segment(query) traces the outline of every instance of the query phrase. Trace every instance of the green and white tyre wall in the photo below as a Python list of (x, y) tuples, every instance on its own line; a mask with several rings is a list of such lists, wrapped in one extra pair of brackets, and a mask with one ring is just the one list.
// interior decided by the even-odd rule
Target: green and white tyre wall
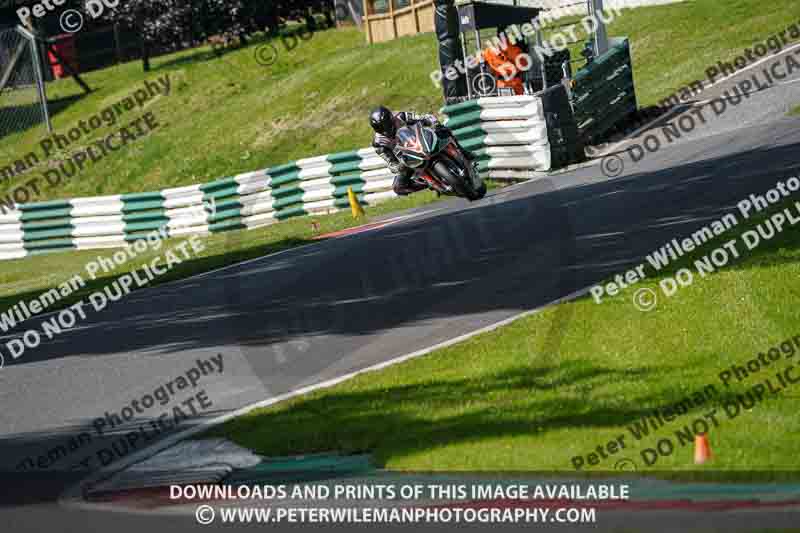
[(170, 236), (214, 233), (228, 230), (257, 228), (294, 216), (331, 213), (349, 207), (347, 188), (352, 187), (362, 205), (370, 205), (394, 197), (392, 189), (393, 175), (385, 163), (372, 148), (308, 158), (282, 165), (201, 184), (167, 189), (161, 191), (55, 201), (16, 205), (15, 209), (0, 215), (0, 259), (13, 259), (35, 254), (74, 249), (114, 248), (144, 237), (152, 231), (161, 230)]
[(479, 170), (484, 177), (496, 179), (529, 179), (551, 170), (551, 157), (544, 112), (541, 99), (535, 96), (510, 96), (482, 98), (445, 107), (441, 111), (448, 116), (446, 125), (451, 128), (461, 144), (478, 155)]

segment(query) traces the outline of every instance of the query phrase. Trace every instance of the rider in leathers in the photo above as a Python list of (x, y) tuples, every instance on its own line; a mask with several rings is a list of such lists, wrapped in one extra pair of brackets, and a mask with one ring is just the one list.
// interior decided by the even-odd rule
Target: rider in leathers
[[(388, 108), (381, 106), (370, 112), (370, 123), (375, 133), (372, 145), (376, 151), (387, 163), (390, 169), (395, 175), (393, 186), (394, 192), (399, 195), (406, 195), (427, 188), (424, 184), (414, 182), (411, 178), (414, 174), (414, 169), (408, 167), (398, 160), (393, 151), (396, 141), (395, 134), (399, 128), (421, 122), (424, 126), (433, 128), (439, 137), (445, 138), (451, 135), (450, 130), (441, 124), (434, 115), (419, 115), (410, 111), (393, 113)], [(469, 161), (475, 160), (473, 154), (459, 146), (459, 147)]]

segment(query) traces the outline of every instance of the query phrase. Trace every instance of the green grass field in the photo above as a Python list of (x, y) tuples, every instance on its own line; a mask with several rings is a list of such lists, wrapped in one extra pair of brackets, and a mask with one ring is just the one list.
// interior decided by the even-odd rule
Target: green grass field
[[(724, 386), (717, 375), (734, 364), (740, 365), (784, 340), (800, 335), (796, 303), (800, 297), (800, 232), (790, 228), (727, 267), (667, 298), (660, 293), (657, 307), (647, 313), (632, 305), (633, 289), (598, 304), (588, 297), (553, 307), (492, 332), (382, 371), (363, 374), (336, 387), (309, 394), (235, 419), (212, 431), (268, 456), (326, 451), (372, 452), (378, 465), (397, 470), (572, 470), (572, 457), (585, 456), (623, 434), (628, 447), (589, 469), (611, 470), (620, 458), (635, 460), (640, 471), (693, 469), (693, 445), (677, 446), (676, 432), (716, 407), (718, 427), (709, 419), (709, 436), (715, 459), (703, 468), (731, 470), (798, 470), (795, 433), (800, 383), (728, 419), (721, 404), (769, 377), (779, 389), (775, 374), (797, 359), (780, 361), (751, 378)], [(673, 405), (712, 384), (716, 388), (709, 401), (638, 441), (627, 428), (655, 409)], [(744, 222), (658, 275), (651, 271), (637, 287), (658, 290), (658, 281), (756, 224), (756, 220)], [(677, 450), (648, 467), (639, 453), (670, 436)], [(796, 368), (792, 379), (800, 379)]]
[(800, 115), (800, 106), (799, 106), (795, 108), (790, 112), (790, 116), (791, 115), (797, 116)]
[[(767, 3), (750, 0), (726, 0), (723, 4), (714, 0), (689, 0), (681, 3), (622, 11), (622, 16), (614, 19), (608, 29), (609, 36), (626, 36), (630, 38), (637, 98), (640, 107), (652, 106), (695, 80), (706, 81), (705, 70), (721, 61), (730, 61), (743, 53), (744, 49), (763, 41), (794, 23), (800, 24), (800, 6), (795, 2), (781, 0)], [(588, 34), (579, 23), (576, 32), (580, 42), (570, 46), (572, 59), (578, 59)], [(575, 17), (567, 20), (579, 20)]]

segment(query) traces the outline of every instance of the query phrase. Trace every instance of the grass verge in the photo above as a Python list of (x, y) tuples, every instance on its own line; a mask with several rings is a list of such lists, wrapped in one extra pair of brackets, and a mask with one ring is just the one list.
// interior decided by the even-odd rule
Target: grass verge
[[(800, 383), (728, 418), (721, 405), (768, 378), (779, 388), (774, 374), (789, 367), (795, 359), (784, 359), (745, 379), (723, 385), (718, 374), (736, 364), (741, 365), (784, 340), (800, 336), (796, 303), (800, 297), (800, 231), (787, 229), (749, 253), (739, 241), (740, 259), (667, 298), (658, 290), (660, 281), (747, 230), (752, 230), (766, 215), (742, 222), (738, 225), (662, 272), (648, 271), (648, 278), (636, 287), (653, 289), (662, 301), (651, 312), (638, 311), (631, 301), (635, 288), (597, 304), (587, 297), (548, 309), (490, 333), (382, 371), (365, 374), (330, 389), (318, 391), (235, 419), (212, 431), (267, 456), (337, 450), (343, 452), (371, 451), (378, 463), (390, 469), (433, 471), (493, 470), (573, 470), (573, 457), (587, 455), (624, 434), (627, 447), (588, 469), (610, 470), (623, 457), (634, 460), (640, 471), (668, 472), (696, 469), (798, 471), (795, 436)], [(674, 405), (711, 384), (715, 389), (709, 400), (638, 440), (629, 428), (656, 409)], [(716, 408), (718, 427), (707, 417), (715, 459), (703, 468), (693, 465), (692, 443), (680, 447), (675, 433)], [(641, 452), (668, 436), (677, 449), (648, 468), (643, 462)], [(561, 344), (553, 346), (555, 328)], [(800, 381), (797, 368), (791, 376)]]

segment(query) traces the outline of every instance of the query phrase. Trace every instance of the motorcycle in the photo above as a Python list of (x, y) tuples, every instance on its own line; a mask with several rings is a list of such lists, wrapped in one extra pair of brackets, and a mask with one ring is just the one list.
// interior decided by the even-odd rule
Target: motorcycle
[(395, 154), (402, 163), (416, 172), (411, 179), (426, 186), (438, 193), (459, 196), (474, 201), (483, 198), (486, 193), (486, 185), (473, 164), (464, 155), (456, 144), (452, 136), (445, 139), (440, 138), (434, 130), (418, 123), (413, 125), (401, 127), (396, 134), (397, 142), (394, 149)]

